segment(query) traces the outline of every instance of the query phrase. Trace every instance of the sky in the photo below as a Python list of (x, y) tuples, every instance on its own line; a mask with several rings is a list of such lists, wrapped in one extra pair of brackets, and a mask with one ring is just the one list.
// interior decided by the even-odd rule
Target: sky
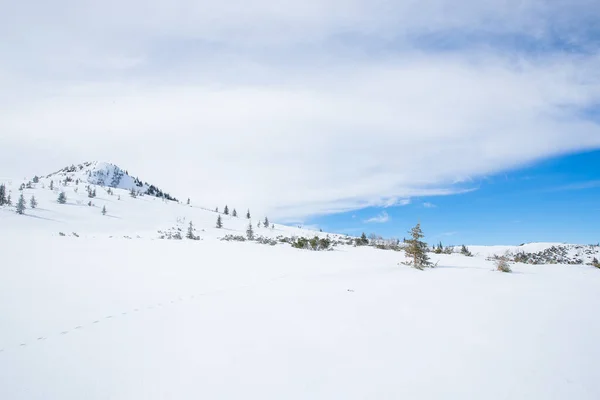
[[(339, 230), (376, 231), (383, 235), (398, 235), (420, 218), (434, 240), (474, 243), (555, 240), (596, 242), (590, 219), (582, 217), (582, 209), (592, 213), (598, 175), (579, 173), (579, 163), (590, 157), (592, 166), (600, 148), (599, 112), (600, 96), (600, 9), (594, 0), (386, 1), (382, 0), (226, 1), (84, 1), (0, 0), (0, 150), (0, 176), (16, 177), (47, 173), (74, 163), (94, 160), (112, 162), (182, 198), (189, 197), (202, 204), (238, 204), (284, 223), (320, 226)], [(541, 210), (556, 213), (556, 223), (549, 225)], [(592, 187), (563, 189), (587, 184)]]

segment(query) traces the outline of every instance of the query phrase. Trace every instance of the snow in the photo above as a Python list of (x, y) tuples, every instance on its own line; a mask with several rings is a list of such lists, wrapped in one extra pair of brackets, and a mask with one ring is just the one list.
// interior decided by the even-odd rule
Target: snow
[[(126, 189), (116, 189), (113, 197), (99, 187), (91, 208), (83, 183), (76, 194), (73, 186), (62, 187), (70, 201), (64, 206), (55, 202), (59, 191), (51, 192), (43, 179), (37, 188), (24, 190), (27, 199), (34, 193), (41, 207), (22, 216), (0, 206), (0, 236), (2, 247), (0, 274), (0, 399), (297, 399), (599, 399), (600, 395), (597, 362), (600, 357), (600, 318), (596, 309), (600, 301), (600, 271), (588, 265), (511, 265), (513, 274), (499, 273), (485, 257), (514, 247), (470, 247), (475, 256), (431, 255), (438, 266), (421, 272), (401, 264), (403, 253), (362, 247), (340, 246), (329, 252), (299, 250), (283, 244), (275, 246), (217, 240), (225, 234), (244, 234), (248, 222), (242, 205), (237, 209), (241, 218), (222, 216), (226, 229), (215, 229), (216, 212), (150, 197), (130, 198)], [(192, 219), (202, 240), (159, 240), (157, 230), (178, 226), (185, 229)], [(255, 227), (259, 217), (253, 220), (255, 233), (270, 236), (316, 233), (278, 224), (275, 230)], [(553, 244), (526, 244), (527, 251), (549, 248)], [(14, 180), (9, 188), (16, 200), (19, 182)], [(104, 204), (109, 211), (106, 217), (99, 212)]]

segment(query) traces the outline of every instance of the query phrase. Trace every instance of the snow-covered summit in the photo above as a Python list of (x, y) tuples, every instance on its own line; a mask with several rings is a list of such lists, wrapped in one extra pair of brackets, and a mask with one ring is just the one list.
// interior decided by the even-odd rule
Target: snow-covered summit
[(121, 189), (131, 190), (158, 197), (163, 197), (169, 200), (176, 201), (176, 199), (156, 186), (143, 181), (137, 177), (130, 176), (128, 172), (111, 163), (94, 161), (96, 162), (86, 162), (81, 164), (68, 166), (46, 176), (45, 180), (55, 180), (71, 182), (76, 181), (86, 182), (88, 184)]

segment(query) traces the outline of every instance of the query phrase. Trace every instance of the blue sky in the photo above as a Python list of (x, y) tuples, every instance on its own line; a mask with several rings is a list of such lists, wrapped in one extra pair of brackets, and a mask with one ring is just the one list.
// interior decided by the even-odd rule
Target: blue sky
[(379, 234), (385, 237), (404, 237), (411, 226), (420, 221), (430, 243), (441, 241), (445, 244), (517, 244), (536, 241), (580, 243), (600, 243), (600, 150), (552, 158), (524, 167), (474, 181), (466, 184), (477, 190), (457, 195), (416, 198), (412, 199), (410, 204), (385, 208), (372, 208), (311, 219), (306, 223), (317, 225), (327, 230), (357, 235), (362, 232)]

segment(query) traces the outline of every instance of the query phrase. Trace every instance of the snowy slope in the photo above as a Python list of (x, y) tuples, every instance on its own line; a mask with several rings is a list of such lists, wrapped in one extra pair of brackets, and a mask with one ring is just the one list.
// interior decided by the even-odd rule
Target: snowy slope
[[(339, 246), (332, 251), (318, 252), (295, 249), (287, 244), (273, 246), (250, 242), (226, 242), (218, 240), (227, 234), (244, 235), (248, 224), (243, 205), (229, 204), (230, 211), (237, 207), (239, 219), (202, 208), (201, 199), (192, 199), (191, 206), (150, 195), (130, 197), (132, 180), (123, 177), (113, 190), (103, 185), (122, 169), (107, 164), (92, 163), (46, 176), (22, 191), (28, 201), (33, 194), (40, 205), (17, 216), (14, 207), (0, 207), (0, 400), (71, 399), (439, 399), (599, 399), (600, 391), (596, 360), (600, 359), (600, 318), (596, 310), (600, 300), (600, 270), (588, 265), (533, 265), (514, 263), (512, 275), (497, 272), (488, 257), (521, 251), (536, 253), (560, 246), (551, 242), (518, 246), (471, 246), (474, 258), (456, 254), (431, 255), (438, 268), (419, 271), (403, 265), (404, 253), (365, 247)], [(328, 235), (277, 224), (274, 229), (256, 226), (265, 216), (252, 216), (255, 234), (268, 237)], [(200, 240), (160, 240), (158, 231), (181, 229), (183, 234), (191, 221)], [(5, 180), (14, 202), (29, 181)], [(588, 261), (596, 247), (567, 245), (566, 253), (585, 252)], [(67, 204), (56, 202), (60, 191), (67, 195)], [(220, 214), (224, 228), (214, 227)], [(88, 191), (96, 189), (96, 197), (88, 198)]]
[(399, 264), (399, 252), (347, 247), (331, 252), (312, 252), (283, 247), (231, 242), (61, 238), (8, 238), (2, 244), (12, 251), (4, 257), (0, 287), (0, 399), (28, 399), (238, 399), (564, 399), (593, 400), (600, 398), (597, 362), (600, 357), (600, 318), (596, 309), (600, 301), (600, 272), (588, 266), (543, 266), (515, 265), (513, 274), (497, 273), (489, 261), (455, 255), (437, 255), (438, 268), (421, 272)]
[[(151, 237), (159, 237), (158, 232), (174, 228), (181, 228), (184, 233), (191, 221), (195, 227), (196, 233), (200, 238), (215, 237), (222, 237), (229, 234), (236, 235), (245, 235), (248, 225), (251, 221), (256, 234), (264, 237), (289, 236), (325, 236), (326, 234), (308, 230), (285, 226), (275, 223), (275, 229), (258, 227), (258, 222), (264, 222), (265, 215), (253, 215), (251, 220), (246, 219), (246, 208), (241, 204), (237, 209), (238, 217), (229, 216), (206, 209), (206, 205), (201, 203), (201, 199), (193, 199), (190, 205), (150, 195), (139, 195), (135, 198), (130, 196), (130, 189), (140, 190), (144, 194), (145, 189), (157, 186), (146, 184), (142, 187), (137, 185), (135, 179), (126, 174), (121, 168), (107, 163), (87, 163), (77, 166), (69, 167), (41, 178), (34, 184), (32, 180), (0, 180), (0, 183), (5, 183), (14, 204), (21, 193), (20, 186), (25, 186), (22, 192), (28, 204), (24, 215), (16, 215), (14, 207), (0, 207), (0, 234), (11, 234), (16, 231), (39, 235), (57, 235), (61, 232), (68, 234), (76, 233), (81, 236), (91, 236), (106, 237), (110, 236)], [(29, 208), (30, 197), (34, 195), (39, 204), (37, 209)], [(57, 199), (62, 191), (67, 198), (67, 204), (58, 204)], [(218, 215), (222, 217), (223, 229), (215, 229)], [(96, 197), (88, 198), (88, 188), (96, 191)], [(114, 176), (122, 176), (113, 189), (108, 184), (117, 183)], [(237, 205), (229, 203), (230, 215)], [(101, 211), (105, 206), (107, 211), (105, 216)], [(224, 204), (219, 207), (223, 212)]]

